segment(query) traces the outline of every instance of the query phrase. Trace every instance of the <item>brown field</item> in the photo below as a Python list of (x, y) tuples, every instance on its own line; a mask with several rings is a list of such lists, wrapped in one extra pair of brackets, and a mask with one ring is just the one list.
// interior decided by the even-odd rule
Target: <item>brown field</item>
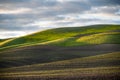
[(0, 80), (119, 80), (120, 78), (120, 74), (119, 76), (120, 71), (119, 70), (120, 68), (118, 67), (99, 67), (101, 68), (97, 67), (99, 68), (88, 68), (72, 69), (58, 70), (42, 71), (36, 71), (28, 72), (12, 73), (5, 73), (0, 75), (1, 76)]
[[(1, 63), (0, 76), (0, 80), (119, 80), (120, 78), (120, 55), (120, 48), (118, 44), (103, 44), (99, 45), (95, 45), (76, 47), (66, 47), (46, 46), (36, 46), (20, 48), (14, 50), (10, 50), (5, 52), (0, 53), (0, 57), (1, 57), (0, 61)], [(43, 60), (45, 61), (40, 61)]]
[(34, 46), (26, 47), (15, 49), (0, 53), (0, 58), (1, 56), (0, 63), (1, 63), (0, 66), (2, 68), (4, 68), (7, 67), (5, 68), (20, 66), (35, 64), (40, 63), (45, 63), (57, 61), (64, 60), (79, 58), (90, 56), (98, 55), (101, 54), (105, 54), (107, 53), (120, 51), (120, 47), (119, 44), (103, 44), (99, 45), (91, 45), (87, 46), (71, 47), (66, 47), (50, 46)]

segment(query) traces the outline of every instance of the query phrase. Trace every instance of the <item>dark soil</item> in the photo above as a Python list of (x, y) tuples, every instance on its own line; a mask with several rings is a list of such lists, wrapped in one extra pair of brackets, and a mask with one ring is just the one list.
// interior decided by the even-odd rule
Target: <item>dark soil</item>
[[(120, 45), (118, 44), (102, 44), (100, 45), (91, 45), (87, 46), (71, 47), (66, 47), (50, 46), (34, 46), (19, 48), (12, 50), (10, 50), (6, 52), (0, 53), (0, 68), (13, 67), (27, 65), (39, 63), (45, 63), (57, 61), (71, 59), (84, 57), (96, 55), (107, 53), (120, 51)], [(19, 59), (17, 59), (18, 58), (16, 57), (22, 57)], [(15, 59), (13, 58), (17, 58)]]

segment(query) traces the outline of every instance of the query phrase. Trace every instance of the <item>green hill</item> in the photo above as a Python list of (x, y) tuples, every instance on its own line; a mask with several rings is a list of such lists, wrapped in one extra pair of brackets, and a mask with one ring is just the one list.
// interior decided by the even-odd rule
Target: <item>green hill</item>
[(51, 45), (64, 46), (79, 46), (88, 45), (103, 44), (120, 44), (120, 32), (104, 32), (106, 33), (102, 32), (104, 33), (98, 33), (85, 36), (86, 35), (82, 36), (78, 37), (80, 36), (75, 37), (77, 36), (62, 39), (58, 41), (55, 41), (47, 44)]
[[(94, 26), (78, 27), (61, 28), (51, 29), (35, 33), (30, 35), (17, 38), (7, 40), (7, 41), (0, 42), (0, 50), (2, 50), (10, 48), (25, 46), (36, 45), (45, 44), (43, 45), (51, 44), (51, 43), (55, 45), (66, 46), (74, 46), (85, 45), (94, 44), (107, 43), (108, 40), (108, 43), (119, 43), (119, 37), (120, 25), (94, 25)], [(103, 40), (107, 40), (105, 41), (100, 42), (101, 39), (98, 40), (98, 39), (95, 40), (93, 36), (95, 36), (97, 37), (106, 38)], [(82, 41), (78, 39), (82, 37), (83, 37), (82, 39), (86, 37), (88, 37), (88, 39), (86, 38), (88, 40)], [(92, 39), (91, 41), (89, 41), (90, 37), (87, 36), (91, 35), (91, 40)], [(104, 33), (102, 34), (100, 36), (100, 33)], [(109, 40), (112, 39), (114, 40)], [(93, 39), (92, 38), (93, 37)]]

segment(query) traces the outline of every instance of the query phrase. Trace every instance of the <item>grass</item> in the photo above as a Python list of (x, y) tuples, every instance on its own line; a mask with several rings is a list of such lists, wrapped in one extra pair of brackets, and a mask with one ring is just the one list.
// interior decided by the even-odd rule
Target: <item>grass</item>
[(120, 44), (120, 33), (118, 32), (111, 32), (109, 33), (103, 33), (95, 34), (87, 36), (80, 37), (77, 41), (78, 42), (84, 42), (90, 44), (98, 44), (109, 43), (107, 44), (111, 43), (115, 44), (113, 43)]
[(65, 39), (54, 42), (48, 43), (48, 45), (52, 45), (63, 46), (69, 47), (70, 46), (82, 46), (89, 45), (104, 44), (120, 44), (120, 32), (105, 32), (107, 33), (102, 33), (92, 34), (85, 36), (86, 35), (82, 36), (78, 37), (80, 36), (78, 36), (66, 38)]
[[(71, 46), (83, 46), (88, 45), (103, 44), (120, 44), (120, 32), (107, 32), (105, 33), (90, 34), (85, 34), (88, 36), (83, 35), (85, 36), (82, 36), (78, 37), (80, 36), (69, 37), (57, 39), (44, 42), (39, 42), (41, 43), (37, 42), (39, 43), (34, 42), (21, 44), (13, 45), (0, 48), (0, 51), (3, 51), (11, 48), (20, 47), (30, 46), (39, 45), (45, 45), (60, 46), (68, 47)], [(0, 45), (2, 45), (9, 42), (13, 40), (14, 41), (13, 39), (9, 39), (9, 40), (4, 41), (0, 43)]]
[(6, 40), (2, 39), (4, 40), (0, 40), (0, 46), (1, 46), (8, 42), (14, 40), (12, 39), (4, 39)]
[[(10, 48), (20, 47), (23, 46), (29, 46), (33, 44), (37, 44), (35, 45), (42, 43), (56, 40), (60, 39), (64, 39), (65, 37), (65, 40), (68, 39), (71, 37), (86, 35), (98, 33), (109, 32), (113, 31), (117, 32), (115, 31), (119, 32), (120, 28), (119, 25), (95, 25), (93, 26), (81, 27), (77, 27), (71, 28), (73, 27), (65, 28), (61, 28), (51, 29), (44, 31), (35, 33), (30, 35), (17, 38), (11, 39), (13, 40), (8, 40), (6, 43), (6, 41), (2, 43), (1, 43), (0, 47), (1, 46), (0, 50), (3, 51), (1, 50), (6, 50)], [(84, 42), (79, 44), (83, 44), (85, 45), (89, 43)], [(74, 44), (69, 45), (72, 46), (74, 46)], [(70, 42), (72, 43), (73, 41), (72, 42), (70, 38)], [(67, 44), (66, 42), (65, 45)]]

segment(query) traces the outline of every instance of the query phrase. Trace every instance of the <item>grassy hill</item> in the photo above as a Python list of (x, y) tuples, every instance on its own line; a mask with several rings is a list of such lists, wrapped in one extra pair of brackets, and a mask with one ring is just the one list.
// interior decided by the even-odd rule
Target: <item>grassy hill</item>
[[(2, 50), (10, 48), (25, 46), (36, 45), (45, 44), (43, 45), (48, 44), (55, 43), (55, 45), (66, 46), (77, 46), (82, 45), (93, 44), (108, 43), (106, 42), (113, 43), (119, 43), (119, 36), (120, 26), (118, 25), (96, 25), (92, 26), (82, 27), (77, 27), (61, 28), (51, 29), (40, 32), (35, 33), (30, 35), (17, 38), (13, 39), (10, 39), (6, 41), (4, 41), (1, 43), (0, 44), (0, 50)], [(95, 38), (94, 36), (99, 37), (105, 36), (103, 38), (104, 41), (99, 41), (102, 39), (96, 39), (98, 40), (92, 39), (92, 37)], [(82, 37), (84, 38), (87, 37), (88, 37), (88, 39), (84, 41), (82, 38), (82, 40), (82, 41), (78, 39)], [(88, 42), (88, 41), (90, 38), (91, 36), (92, 41)], [(92, 35), (89, 37), (87, 36)], [(102, 34), (99, 33), (104, 33)], [(109, 39), (114, 39), (112, 40)]]
[(102, 32), (104, 33), (99, 33), (88, 35), (84, 36), (86, 35), (82, 36), (78, 37), (80, 36), (75, 37), (77, 36), (66, 38), (65, 38), (61, 40), (54, 42), (48, 43), (48, 44), (60, 46), (79, 46), (88, 45), (103, 44), (120, 44), (120, 32), (104, 32), (106, 33)]
[(118, 80), (120, 77), (119, 73), (120, 65), (120, 25), (92, 25), (94, 26), (78, 27), (71, 27), (61, 28), (51, 29), (39, 32), (25, 36), (14, 38), (2, 40), (0, 40), (0, 80), (52, 80)]

